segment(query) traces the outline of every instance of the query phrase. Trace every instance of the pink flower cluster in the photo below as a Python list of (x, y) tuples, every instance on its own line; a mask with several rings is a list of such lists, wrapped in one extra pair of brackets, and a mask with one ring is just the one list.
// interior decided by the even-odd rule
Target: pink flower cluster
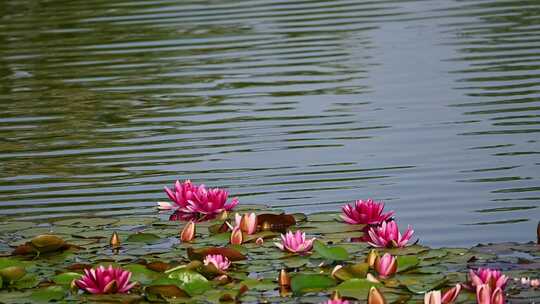
[(294, 253), (302, 255), (308, 254), (313, 247), (313, 243), (316, 238), (307, 239), (305, 233), (299, 230), (294, 233), (290, 231), (287, 233), (281, 235), (281, 243), (275, 243), (276, 246), (282, 250), (287, 252)]
[(231, 211), (238, 203), (238, 199), (234, 198), (227, 204), (228, 196), (228, 192), (222, 189), (216, 188), (207, 188), (204, 184), (198, 185), (192, 184), (189, 179), (181, 183), (177, 181), (172, 189), (165, 187), (165, 191), (173, 204), (166, 202), (159, 202), (157, 207), (161, 210), (175, 210), (176, 212), (171, 216), (170, 220), (195, 220), (199, 221), (213, 218), (223, 211)]
[(480, 268), (475, 271), (470, 269), (469, 273), (469, 282), (468, 287), (476, 290), (477, 304), (501, 304), (505, 303), (504, 289), (509, 278), (500, 271), (487, 268)]
[(130, 283), (129, 281), (131, 277), (131, 272), (119, 268), (115, 268), (111, 265), (108, 267), (100, 266), (91, 270), (85, 269), (85, 273), (80, 279), (75, 281), (75, 284), (80, 288), (92, 294), (102, 294), (125, 293), (135, 286), (136, 283)]
[(376, 202), (371, 199), (365, 201), (359, 199), (352, 205), (347, 204), (342, 207), (343, 215), (341, 215), (342, 219), (347, 223), (352, 224), (362, 224), (366, 225), (363, 230), (366, 235), (360, 240), (368, 242), (372, 247), (405, 247), (415, 231), (409, 226), (402, 236), (396, 223), (392, 218), (394, 211), (383, 213), (384, 207), (384, 203), (380, 202)]

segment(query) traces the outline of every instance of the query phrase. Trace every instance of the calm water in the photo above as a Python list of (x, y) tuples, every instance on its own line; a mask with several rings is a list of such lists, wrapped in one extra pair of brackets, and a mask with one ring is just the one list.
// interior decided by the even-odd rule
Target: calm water
[(540, 216), (540, 1), (478, 1), (431, 0), (427, 1), (311, 0), (193, 1), (177, 0), (135, 1), (130, 0), (40, 1), (0, 1), (0, 215), (5, 218), (54, 218), (96, 214), (100, 216), (154, 213), (155, 202), (166, 198), (161, 189), (178, 178), (229, 188), (244, 203), (265, 203), (294, 212), (334, 211), (344, 202), (367, 197), (383, 200), (397, 212), (399, 226), (413, 225), (423, 243), (434, 245), (468, 245), (480, 242), (535, 239), (535, 226)]

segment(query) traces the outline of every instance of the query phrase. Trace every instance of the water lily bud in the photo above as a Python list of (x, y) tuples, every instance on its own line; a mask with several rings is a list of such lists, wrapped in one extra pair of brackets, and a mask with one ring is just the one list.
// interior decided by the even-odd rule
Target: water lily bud
[(336, 265), (331, 272), (331, 274), (332, 278), (337, 279), (339, 279), (336, 276), (336, 274), (339, 270), (343, 268), (343, 266), (341, 265)]
[(370, 304), (385, 304), (387, 303), (386, 300), (382, 294), (376, 287), (372, 286), (370, 289), (368, 296), (367, 303)]
[(113, 233), (110, 239), (110, 244), (112, 248), (119, 248), (121, 243), (120, 241), (119, 234), (118, 236), (117, 232), (113, 232)]
[(370, 250), (366, 258), (366, 263), (368, 263), (371, 268), (373, 268), (377, 259), (379, 256), (378, 251), (374, 249), (373, 249), (371, 250)]
[(425, 294), (424, 299), (424, 304), (441, 304), (441, 291), (439, 290), (433, 290), (435, 291), (431, 291)]
[(241, 245), (243, 242), (243, 237), (242, 230), (239, 228), (241, 227), (235, 227), (232, 231), (230, 239), (230, 243), (234, 245)]
[(261, 245), (263, 245), (264, 241), (265, 240), (261, 237), (260, 237), (258, 238), (257, 238), (255, 242), (256, 242), (256, 244), (260, 246)]
[(225, 209), (223, 212), (221, 212), (218, 218), (218, 220), (223, 220), (223, 221), (227, 219), (228, 217), (228, 213)]
[(278, 280), (279, 285), (282, 286), (290, 286), (291, 280), (291, 279), (286, 270), (284, 269), (283, 268), (280, 272)]
[(186, 224), (181, 232), (180, 237), (181, 241), (184, 242), (188, 242), (192, 241), (195, 237), (195, 229), (196, 231), (195, 223), (192, 221), (190, 221), (190, 222)]
[(380, 283), (380, 281), (374, 276), (370, 273), (367, 273), (366, 277), (366, 281), (367, 280), (374, 283)]

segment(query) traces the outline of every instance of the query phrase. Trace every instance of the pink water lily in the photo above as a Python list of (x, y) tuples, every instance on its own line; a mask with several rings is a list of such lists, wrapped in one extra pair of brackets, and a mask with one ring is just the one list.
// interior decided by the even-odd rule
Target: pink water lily
[(475, 289), (481, 285), (488, 284), (492, 290), (499, 288), (504, 289), (506, 285), (509, 278), (500, 271), (487, 268), (478, 268), (476, 271), (472, 270), (469, 271), (469, 288)]
[(255, 213), (250, 213), (242, 215), (241, 215), (237, 213), (235, 215), (235, 221), (236, 227), (240, 227), (241, 231), (246, 233), (249, 235), (255, 234), (257, 231), (257, 217)]
[(125, 293), (135, 286), (136, 283), (130, 283), (129, 281), (131, 277), (131, 272), (119, 268), (115, 268), (111, 265), (108, 267), (100, 266), (93, 269), (84, 269), (85, 274), (84, 274), (81, 279), (75, 281), (75, 284), (80, 288), (92, 294), (102, 294)]
[(376, 202), (371, 199), (365, 200), (367, 201), (361, 200), (354, 201), (354, 205), (347, 204), (342, 207), (343, 215), (340, 216), (344, 221), (350, 224), (355, 224), (378, 225), (389, 220), (393, 216), (394, 212), (392, 211), (383, 214), (384, 204), (383, 202)]
[(328, 300), (322, 303), (323, 304), (349, 304), (349, 301), (341, 299), (331, 299), (329, 300)]
[(281, 234), (281, 243), (275, 243), (276, 246), (282, 250), (303, 255), (308, 253), (312, 249), (315, 238), (310, 239), (306, 239), (305, 235), (306, 234), (299, 230), (294, 233), (290, 231), (285, 234)]
[(368, 232), (370, 240), (368, 242), (371, 246), (378, 247), (389, 247), (387, 248), (396, 247), (401, 248), (406, 246), (408, 242), (411, 238), (414, 232), (410, 225), (402, 236), (397, 225), (393, 220), (388, 222), (383, 222), (380, 227), (371, 227)]
[(424, 300), (424, 304), (450, 304), (454, 303), (458, 296), (461, 289), (461, 285), (460, 284), (456, 284), (456, 286), (448, 290), (443, 294), (442, 295), (440, 290), (437, 290), (431, 291), (425, 294)]
[(377, 257), (374, 265), (377, 272), (382, 279), (387, 278), (391, 276), (397, 272), (397, 266), (398, 268), (397, 259), (389, 253), (385, 253), (382, 257)]
[[(189, 215), (196, 215), (197, 220), (205, 220), (210, 218), (214, 218), (218, 214), (224, 211), (231, 211), (238, 203), (238, 198), (233, 198), (231, 202), (227, 203), (228, 195), (227, 191), (217, 188), (206, 188), (204, 184), (198, 185), (193, 185), (189, 179), (181, 183), (177, 180), (173, 189), (165, 187), (165, 191), (177, 209), (178, 215), (174, 218), (181, 219), (188, 218), (192, 219)], [(169, 207), (164, 204), (160, 204), (160, 208), (164, 209)]]
[(485, 284), (476, 286), (476, 298), (478, 304), (505, 304), (505, 298), (503, 290), (499, 287), (492, 289), (489, 284)]
[(210, 254), (205, 257), (204, 262), (203, 260), (204, 265), (213, 265), (216, 269), (220, 271), (224, 271), (228, 269), (230, 267), (231, 263), (228, 258), (220, 254), (212, 255)]

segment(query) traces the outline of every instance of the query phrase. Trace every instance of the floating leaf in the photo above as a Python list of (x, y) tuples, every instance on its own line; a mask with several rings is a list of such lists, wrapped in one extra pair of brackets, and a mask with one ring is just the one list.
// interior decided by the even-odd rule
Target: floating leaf
[(47, 234), (43, 234), (45, 235), (40, 235), (34, 238), (30, 241), (30, 245), (34, 247), (38, 252), (43, 253), (52, 252), (56, 251), (60, 249), (65, 246), (65, 241), (61, 238), (55, 235)]
[(145, 292), (148, 300), (153, 301), (159, 301), (163, 300), (167, 301), (169, 299), (185, 298), (189, 298), (189, 295), (183, 290), (176, 285), (171, 284), (169, 285), (152, 285), (145, 288)]
[(137, 264), (133, 264), (125, 266), (123, 268), (132, 272), (132, 276), (131, 279), (133, 281), (138, 281), (143, 284), (146, 284), (151, 282), (159, 277), (160, 277), (160, 273), (147, 269), (146, 266)]
[(285, 232), (291, 226), (296, 225), (296, 220), (293, 215), (285, 214), (274, 214), (266, 213), (257, 215), (257, 221), (258, 225), (261, 230), (267, 230), (281, 232)]
[(335, 286), (336, 282), (335, 280), (326, 275), (316, 274), (300, 274), (295, 276), (291, 280), (291, 287), (292, 291), (296, 294), (301, 294), (307, 292), (322, 290), (326, 289), (330, 287)]
[(202, 275), (194, 271), (190, 270), (178, 270), (173, 272), (169, 273), (168, 278), (178, 281), (180, 286), (184, 290), (190, 295), (201, 294), (210, 289), (211, 289), (211, 285), (206, 278)]
[(406, 256), (398, 256), (396, 257), (398, 266), (397, 272), (401, 272), (417, 267), (420, 261), (419, 260), (416, 256), (408, 255)]
[(39, 289), (33, 292), (30, 296), (31, 299), (35, 301), (40, 302), (48, 303), (52, 301), (57, 301), (61, 300), (65, 297), (66, 291), (62, 286), (50, 286), (50, 287)]
[(150, 244), (155, 243), (161, 240), (160, 237), (154, 234), (148, 233), (137, 233), (129, 236), (126, 241), (131, 242), (138, 242)]
[(39, 282), (39, 281), (36, 275), (27, 273), (26, 275), (25, 275), (21, 278), (11, 284), (11, 287), (13, 287), (17, 289), (26, 289), (36, 287)]
[(359, 300), (363, 300), (366, 299), (370, 289), (373, 286), (377, 287), (381, 286), (380, 284), (371, 282), (366, 279), (354, 278), (341, 283), (334, 289), (339, 292), (342, 296), (347, 297), (355, 298)]
[(340, 247), (329, 247), (325, 245), (325, 244), (318, 240), (314, 240), (313, 247), (316, 252), (322, 257), (328, 260), (337, 261), (344, 261), (349, 259), (349, 255), (348, 253), (344, 248)]
[(0, 270), (0, 275), (4, 281), (8, 282), (12, 282), (16, 281), (20, 279), (26, 274), (26, 270), (23, 268), (19, 266), (12, 266), (1, 269)]
[(395, 278), (410, 291), (419, 294), (427, 292), (431, 290), (438, 289), (444, 285), (447, 281), (444, 275), (439, 274), (425, 275), (417, 274), (419, 275), (406, 274), (408, 275), (399, 275)]
[(76, 280), (81, 278), (82, 274), (73, 272), (65, 272), (67, 273), (62, 273), (55, 276), (52, 279), (53, 282), (59, 285), (67, 285), (69, 286), (73, 280)]
[(207, 255), (212, 254), (218, 254), (222, 255), (226, 257), (231, 261), (238, 261), (245, 260), (247, 257), (237, 250), (233, 248), (225, 247), (210, 247), (194, 249), (190, 246), (187, 250), (188, 257), (192, 260), (203, 260)]

